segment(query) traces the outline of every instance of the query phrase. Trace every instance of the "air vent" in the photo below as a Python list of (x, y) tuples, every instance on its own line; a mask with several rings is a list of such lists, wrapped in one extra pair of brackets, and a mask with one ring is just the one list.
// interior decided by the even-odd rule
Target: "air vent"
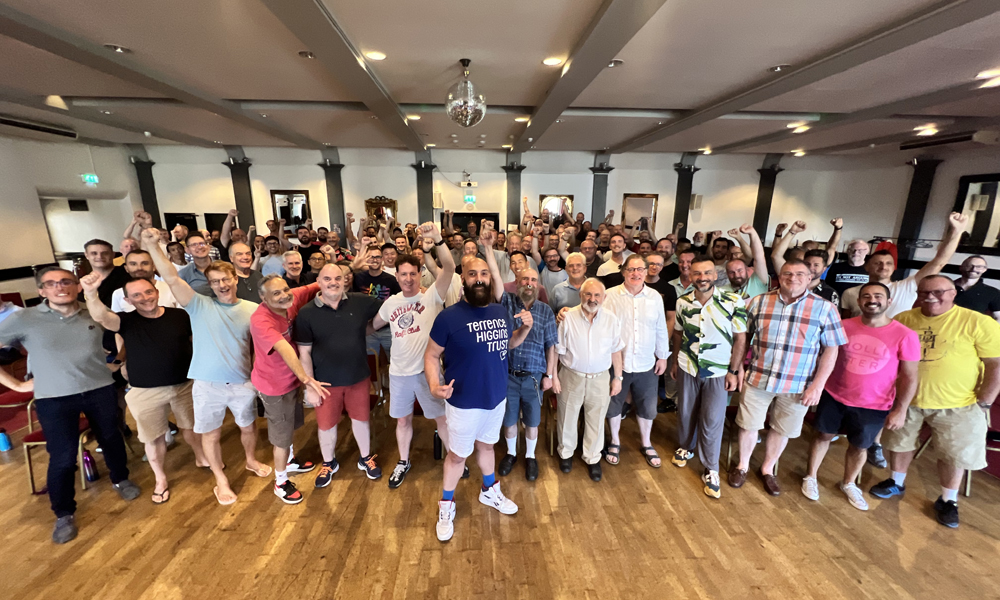
[(74, 140), (78, 138), (78, 134), (74, 131), (66, 129), (62, 129), (55, 126), (26, 121), (8, 116), (0, 115), (0, 126), (6, 126), (52, 135)]
[(974, 133), (970, 132), (954, 134), (950, 136), (911, 142), (901, 143), (900, 150), (907, 150), (946, 145), (964, 142), (972, 141)]
[(82, 212), (89, 211), (88, 201), (84, 199), (68, 199), (69, 211)]

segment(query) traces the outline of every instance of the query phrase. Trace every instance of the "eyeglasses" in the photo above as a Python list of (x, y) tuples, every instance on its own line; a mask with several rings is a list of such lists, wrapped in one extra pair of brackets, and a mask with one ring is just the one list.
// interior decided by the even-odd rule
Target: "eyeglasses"
[(198, 242), (194, 243), (188, 243), (187, 246), (189, 248), (199, 248), (206, 247), (208, 243), (202, 242)]
[(632, 267), (630, 268), (623, 269), (628, 273), (636, 273), (643, 272), (647, 270), (646, 267)]
[(69, 287), (75, 285), (76, 281), (66, 278), (68, 279), (55, 280), (51, 280), (43, 281), (41, 285), (45, 289), (52, 289), (58, 287)]
[(956, 292), (952, 289), (941, 289), (939, 290), (918, 290), (916, 295), (921, 296), (933, 295), (937, 297), (942, 297), (950, 292)]
[(812, 273), (796, 273), (784, 272), (786, 273), (781, 273), (781, 277), (785, 278), (794, 279), (812, 279)]
[(216, 286), (231, 282), (233, 278), (229, 277), (226, 277), (221, 279), (215, 280), (209, 280), (209, 286)]

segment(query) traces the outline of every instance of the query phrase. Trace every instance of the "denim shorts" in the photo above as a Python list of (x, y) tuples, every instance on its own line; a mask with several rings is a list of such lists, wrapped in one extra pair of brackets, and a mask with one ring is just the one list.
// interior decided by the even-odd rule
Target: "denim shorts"
[(504, 428), (517, 425), (519, 414), (525, 427), (538, 427), (541, 419), (541, 385), (543, 373), (535, 373), (524, 377), (518, 377), (509, 373), (507, 388), (507, 405), (503, 423)]

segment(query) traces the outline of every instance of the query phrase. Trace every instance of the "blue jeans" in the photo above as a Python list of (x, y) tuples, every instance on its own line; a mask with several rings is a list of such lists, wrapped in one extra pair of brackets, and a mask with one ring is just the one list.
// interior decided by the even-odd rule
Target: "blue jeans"
[(539, 427), (541, 415), (541, 383), (543, 373), (534, 373), (529, 376), (519, 377), (512, 374), (508, 376), (506, 413), (504, 417), (503, 426), (508, 427), (517, 425), (519, 414), (525, 427)]

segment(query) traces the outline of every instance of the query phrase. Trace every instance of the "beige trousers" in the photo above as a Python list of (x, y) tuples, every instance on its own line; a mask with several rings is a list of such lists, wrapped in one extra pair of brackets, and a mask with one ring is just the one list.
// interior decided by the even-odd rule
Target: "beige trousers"
[(594, 464), (599, 462), (603, 448), (605, 419), (610, 401), (610, 372), (603, 372), (590, 377), (561, 365), (559, 373), (561, 392), (558, 396), (557, 413), (558, 455), (564, 459), (573, 457), (578, 441), (578, 420), (582, 408), (585, 422), (582, 456), (585, 463)]

